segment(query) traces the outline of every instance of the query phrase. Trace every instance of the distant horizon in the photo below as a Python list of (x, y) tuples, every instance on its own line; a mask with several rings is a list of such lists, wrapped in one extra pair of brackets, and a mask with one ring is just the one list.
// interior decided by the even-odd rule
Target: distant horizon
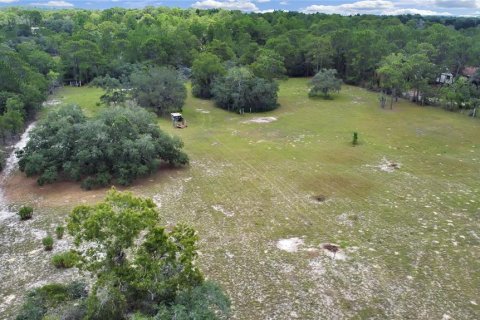
[(409, 14), (427, 16), (443, 16), (476, 17), (480, 16), (480, 0), (430, 0), (422, 1), (420, 5), (414, 0), (362, 0), (358, 1), (338, 0), (317, 1), (313, 0), (183, 0), (145, 1), (111, 0), (88, 1), (66, 0), (57, 1), (27, 0), (0, 0), (0, 9), (12, 7), (43, 9), (80, 9), (101, 10), (118, 7), (129, 9), (139, 9), (150, 6), (157, 7), (165, 7), (185, 9), (216, 9), (239, 10), (245, 12), (253, 12), (262, 13), (274, 11), (284, 11), (308, 13), (317, 13), (349, 15), (404, 15)]

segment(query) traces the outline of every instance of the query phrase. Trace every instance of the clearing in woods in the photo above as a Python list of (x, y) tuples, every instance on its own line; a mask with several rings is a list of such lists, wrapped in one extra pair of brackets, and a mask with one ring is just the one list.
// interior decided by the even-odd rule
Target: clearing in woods
[[(307, 79), (291, 79), (281, 83), (279, 96), (280, 108), (270, 113), (239, 116), (214, 107), (212, 102), (189, 97), (182, 113), (190, 125), (182, 130), (172, 128), (169, 118), (158, 120), (161, 128), (182, 138), (191, 160), (191, 166), (180, 170), (168, 169), (139, 181), (127, 189), (139, 195), (152, 197), (160, 208), (166, 225), (184, 221), (198, 229), (200, 240), (200, 262), (207, 277), (220, 282), (232, 299), (234, 319), (343, 319), (347, 318), (408, 319), (478, 319), (480, 278), (480, 143), (480, 121), (438, 109), (417, 106), (401, 100), (392, 110), (380, 110), (376, 94), (359, 88), (347, 86), (332, 100), (311, 99), (307, 97)], [(0, 223), (1, 258), (0, 263), (0, 318), (10, 317), (18, 305), (26, 288), (71, 276), (71, 271), (59, 271), (49, 264), (50, 253), (41, 251), (41, 238), (63, 220), (73, 206), (102, 200), (106, 190), (82, 191), (78, 185), (67, 183), (38, 187), (34, 180), (17, 173), (7, 183), (6, 196), (17, 207), (22, 203), (33, 203), (35, 208), (34, 220), (19, 225), (15, 216)], [(93, 115), (101, 90), (88, 88), (65, 88), (54, 99), (71, 102), (77, 101)], [(351, 147), (353, 131), (359, 132), (359, 146)], [(68, 244), (62, 242), (55, 250), (59, 251)]]

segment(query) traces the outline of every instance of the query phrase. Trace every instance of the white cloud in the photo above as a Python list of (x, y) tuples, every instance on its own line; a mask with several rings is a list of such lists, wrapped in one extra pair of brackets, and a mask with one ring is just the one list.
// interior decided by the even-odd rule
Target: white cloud
[(271, 1), (269, 0), (256, 0), (256, 2), (261, 3), (266, 3)]
[(360, 1), (352, 3), (350, 3), (342, 5), (344, 7), (349, 10), (366, 10), (371, 11), (369, 10), (388, 9), (393, 8), (394, 6), (393, 2), (389, 1), (379, 0), (369, 0), (365, 1)]
[(45, 3), (31, 3), (32, 6), (38, 6), (55, 7), (60, 7), (65, 8), (70, 7), (74, 7), (74, 4), (64, 1), (49, 1)]
[(393, 9), (394, 5), (392, 1), (376, 0), (368, 0), (366, 1), (358, 1), (356, 2), (337, 5), (312, 5), (307, 7), (303, 11), (307, 13), (315, 13), (317, 12), (331, 14), (335, 13), (348, 15), (348, 14), (377, 12), (381, 10), (389, 9)]
[(400, 1), (396, 2), (383, 0), (362, 0), (364, 1), (359, 1), (337, 5), (312, 5), (305, 8), (302, 11), (306, 13), (315, 13), (338, 14), (346, 15), (359, 14), (368, 14), (391, 15), (411, 14), (430, 15), (451, 15), (447, 12), (439, 12), (428, 10), (413, 8), (409, 8), (399, 7), (398, 4), (404, 5), (410, 1)]
[(480, 6), (480, 1), (476, 0), (434, 0), (434, 4), (439, 7), (450, 8), (479, 8)]
[(252, 11), (259, 11), (258, 7), (250, 1), (244, 0), (228, 0), (224, 1), (208, 0), (199, 1), (195, 2), (192, 6), (193, 8), (204, 9), (226, 9), (231, 10)]
[(449, 16), (452, 14), (448, 12), (440, 12), (436, 11), (419, 9), (411, 8), (400, 8), (398, 9), (387, 10), (381, 14), (388, 15), (402, 15), (407, 14), (416, 15), (416, 14), (424, 16)]
[(0, 0), (0, 3), (12, 3), (17, 2), (20, 0)]
[(265, 10), (260, 10), (254, 11), (257, 13), (271, 13), (275, 11), (275, 9), (267, 9)]

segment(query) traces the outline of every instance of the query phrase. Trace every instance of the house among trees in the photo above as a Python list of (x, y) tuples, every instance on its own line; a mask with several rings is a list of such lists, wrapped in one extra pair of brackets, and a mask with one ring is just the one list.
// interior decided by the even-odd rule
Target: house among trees
[(448, 72), (444, 72), (446, 73), (441, 73), (441, 74), (438, 78), (437, 76), (436, 82), (442, 84), (452, 84), (453, 82), (454, 77), (452, 73)]

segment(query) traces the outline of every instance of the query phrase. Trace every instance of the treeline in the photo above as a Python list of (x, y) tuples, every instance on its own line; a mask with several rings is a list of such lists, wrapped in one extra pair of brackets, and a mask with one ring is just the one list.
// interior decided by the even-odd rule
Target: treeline
[[(478, 19), (459, 17), (422, 17), (417, 15), (393, 16), (348, 16), (317, 14), (310, 15), (293, 12), (252, 13), (247, 14), (236, 11), (212, 10), (188, 10), (148, 7), (134, 10), (114, 8), (101, 11), (77, 10), (40, 11), (11, 8), (0, 11), (1, 68), (0, 91), (0, 106), (3, 137), (16, 132), (21, 123), (18, 118), (26, 117), (36, 108), (60, 76), (64, 83), (80, 85), (90, 82), (97, 77), (106, 75), (119, 80), (127, 78), (141, 65), (167, 66), (174, 67), (187, 77), (191, 76), (193, 66), (217, 61), (222, 65), (215, 70), (206, 70), (217, 76), (225, 76), (232, 67), (247, 67), (257, 78), (268, 79), (267, 84), (257, 80), (250, 86), (257, 86), (260, 93), (272, 86), (271, 79), (286, 76), (311, 76), (321, 69), (335, 69), (345, 82), (372, 88), (383, 88), (391, 93), (394, 86), (382, 84), (382, 76), (377, 72), (389, 55), (398, 54), (411, 58), (414, 63), (420, 53), (430, 67), (422, 76), (422, 81), (432, 85), (441, 72), (450, 71), (456, 76), (461, 73), (465, 66), (480, 66), (480, 29), (476, 27)], [(197, 96), (208, 97), (213, 95), (213, 77), (197, 79), (204, 87), (194, 86)], [(247, 74), (236, 70), (230, 74)], [(269, 100), (267, 110), (274, 104)]]
[[(232, 64), (249, 65), (256, 62), (264, 49), (274, 50), (282, 59), (288, 76), (310, 76), (322, 68), (335, 68), (348, 83), (364, 84), (373, 83), (375, 71), (381, 59), (389, 54), (401, 52), (411, 54), (424, 50), (425, 46), (432, 46), (431, 62), (442, 70), (448, 69), (457, 73), (466, 65), (478, 65), (480, 57), (480, 33), (476, 27), (476, 19), (456, 18), (443, 19), (426, 18), (418, 16), (349, 16), (316, 14), (310, 15), (292, 12), (255, 13), (247, 14), (235, 11), (211, 10), (186, 10), (148, 7), (144, 9), (131, 10), (116, 8), (99, 11), (75, 10), (43, 11), (12, 9), (0, 12), (1, 35), (8, 46), (18, 51), (29, 42), (30, 51), (38, 50), (60, 58), (64, 80), (88, 82), (97, 76), (107, 74), (117, 78), (128, 72), (129, 65), (146, 62), (177, 67), (190, 67), (201, 52), (209, 52)], [(44, 73), (51, 69), (48, 59), (42, 56), (38, 66)], [(452, 19), (459, 22), (460, 29), (452, 28)]]
[(14, 44), (6, 40), (0, 43), (0, 134), (2, 143), (6, 143), (10, 138), (23, 130), (24, 122), (34, 114), (44, 100), (49, 88), (54, 85), (59, 75), (57, 64), (52, 56), (47, 53), (33, 42), (23, 42)]

